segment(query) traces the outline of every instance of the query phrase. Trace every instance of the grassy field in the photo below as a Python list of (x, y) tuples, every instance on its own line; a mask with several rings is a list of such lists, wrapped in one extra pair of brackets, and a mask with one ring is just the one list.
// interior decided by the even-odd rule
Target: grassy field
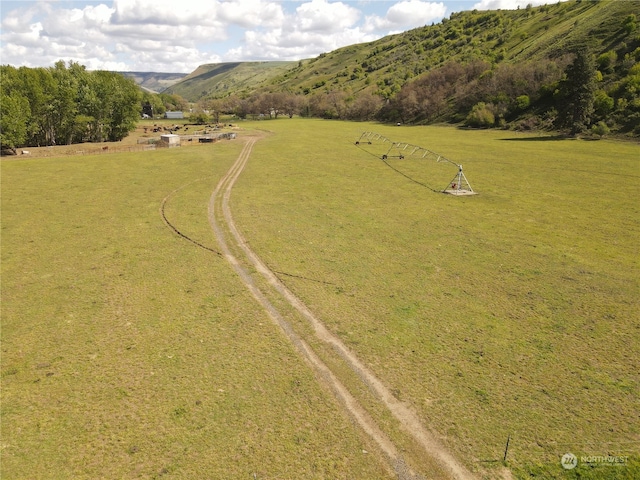
[(208, 248), (216, 248), (207, 219), (207, 202), (216, 183), (240, 152), (241, 142), (232, 141), (197, 147), (110, 155), (2, 160), (2, 472), (2, 479), (193, 478), (257, 479), (278, 478), (388, 478), (387, 472), (371, 451), (368, 438), (360, 433), (248, 293), (223, 258), (180, 237), (164, 224), (159, 210), (164, 198), (166, 218), (184, 234)]
[[(640, 471), (638, 260), (640, 168), (637, 144), (606, 141), (561, 140), (499, 131), (463, 131), (448, 127), (393, 127), (370, 124), (285, 119), (241, 125), (274, 132), (258, 143), (230, 198), (233, 215), (251, 246), (278, 275), (392, 389), (396, 397), (407, 402), (468, 467), (495, 478), (511, 435), (507, 464), (519, 478), (638, 478)], [(207, 219), (207, 203), (215, 185), (241, 151), (240, 140), (197, 147), (124, 154), (2, 160), (2, 478), (345, 478), (362, 479), (389, 478), (369, 439), (357, 429), (219, 256)], [(446, 187), (457, 171), (451, 164), (414, 159), (379, 161), (380, 147), (353, 145), (365, 129), (425, 147), (464, 165), (465, 173), (478, 196), (458, 198), (433, 192)], [(624, 467), (586, 466), (563, 472), (559, 458), (564, 454), (629, 456)], [(204, 249), (177, 235), (162, 221), (161, 204), (169, 222)], [(385, 426), (385, 412), (369, 412)], [(366, 406), (366, 392), (357, 394)]]
[[(470, 467), (490, 472), (501, 463), (508, 436), (510, 441), (507, 463), (518, 477), (560, 478), (634, 478), (639, 475), (640, 421), (638, 417), (640, 340), (638, 258), (640, 173), (637, 144), (602, 141), (567, 140), (501, 131), (463, 131), (448, 127), (392, 127), (369, 124), (286, 120), (259, 124), (276, 134), (256, 144), (251, 161), (236, 185), (232, 199), (234, 214), (252, 247), (292, 290), (393, 389), (397, 397), (412, 404), (421, 416)], [(368, 129), (392, 139), (426, 147), (464, 165), (466, 175), (479, 196), (458, 198), (433, 192), (444, 188), (457, 172), (453, 165), (415, 159), (380, 161), (375, 146), (359, 148), (353, 143)], [(562, 471), (559, 458), (568, 451), (580, 455), (629, 455), (625, 468), (581, 465), (573, 471)]]

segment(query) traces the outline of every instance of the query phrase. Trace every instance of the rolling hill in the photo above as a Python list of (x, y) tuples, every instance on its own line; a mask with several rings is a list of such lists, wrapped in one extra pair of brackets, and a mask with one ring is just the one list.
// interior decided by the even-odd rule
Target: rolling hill
[(232, 94), (246, 95), (261, 91), (313, 94), (321, 91), (338, 90), (351, 94), (367, 91), (390, 99), (407, 82), (451, 61), (466, 62), (480, 60), (495, 64), (507, 63), (516, 64), (532, 61), (558, 58), (579, 46), (587, 46), (597, 55), (610, 50), (631, 50), (640, 44), (634, 19), (632, 28), (623, 22), (630, 16), (640, 17), (640, 1), (605, 1), (574, 1), (516, 10), (468, 11), (454, 13), (439, 24), (422, 27), (367, 43), (348, 46), (298, 62), (244, 62), (202, 65), (192, 73), (167, 89), (166, 93), (176, 93), (191, 101), (196, 101), (201, 98), (219, 98)]
[(132, 78), (142, 89), (152, 93), (160, 93), (189, 74), (185, 73), (172, 73), (150, 72), (117, 72), (127, 77)]
[(298, 64), (298, 62), (278, 61), (271, 62), (236, 62), (200, 65), (196, 70), (173, 85), (165, 89), (162, 93), (176, 93), (188, 100), (194, 102), (204, 97), (221, 97), (244, 90), (253, 91), (259, 86), (282, 74)]

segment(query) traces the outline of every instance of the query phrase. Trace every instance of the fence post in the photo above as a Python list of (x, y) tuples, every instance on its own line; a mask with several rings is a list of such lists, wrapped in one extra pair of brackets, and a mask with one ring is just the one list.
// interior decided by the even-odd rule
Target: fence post
[(504, 462), (506, 462), (509, 446), (510, 440), (510, 435), (509, 433), (507, 440), (504, 454), (503, 461)]

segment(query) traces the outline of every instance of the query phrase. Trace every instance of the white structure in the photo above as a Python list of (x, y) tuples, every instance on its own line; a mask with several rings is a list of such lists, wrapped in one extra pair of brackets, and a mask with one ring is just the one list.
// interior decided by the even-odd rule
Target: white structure
[(184, 115), (182, 111), (169, 111), (165, 112), (165, 118), (168, 119), (183, 119), (184, 117)]
[(180, 137), (179, 135), (171, 134), (165, 134), (160, 136), (160, 145), (164, 147), (179, 147), (180, 145)]

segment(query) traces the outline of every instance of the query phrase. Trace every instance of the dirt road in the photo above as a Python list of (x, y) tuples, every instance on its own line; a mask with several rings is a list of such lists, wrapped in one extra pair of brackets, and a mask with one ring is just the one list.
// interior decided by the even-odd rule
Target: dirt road
[[(318, 378), (328, 386), (344, 409), (375, 442), (392, 470), (402, 479), (435, 478), (468, 480), (476, 478), (462, 463), (458, 461), (422, 423), (411, 407), (395, 398), (392, 393), (357, 357), (338, 337), (328, 330), (322, 322), (266, 265), (248, 245), (233, 219), (229, 204), (232, 189), (250, 157), (254, 145), (260, 136), (245, 138), (245, 145), (238, 158), (216, 187), (210, 198), (208, 209), (209, 221), (224, 257), (236, 271), (253, 296), (262, 306), (316, 373)], [(250, 269), (254, 269), (267, 281), (269, 286), (283, 298), (305, 318), (313, 328), (316, 339), (331, 347), (331, 351), (352, 369), (377, 399), (395, 418), (437, 468), (438, 472), (414, 472), (409, 468), (399, 449), (328, 366), (275, 307), (250, 273)]]

